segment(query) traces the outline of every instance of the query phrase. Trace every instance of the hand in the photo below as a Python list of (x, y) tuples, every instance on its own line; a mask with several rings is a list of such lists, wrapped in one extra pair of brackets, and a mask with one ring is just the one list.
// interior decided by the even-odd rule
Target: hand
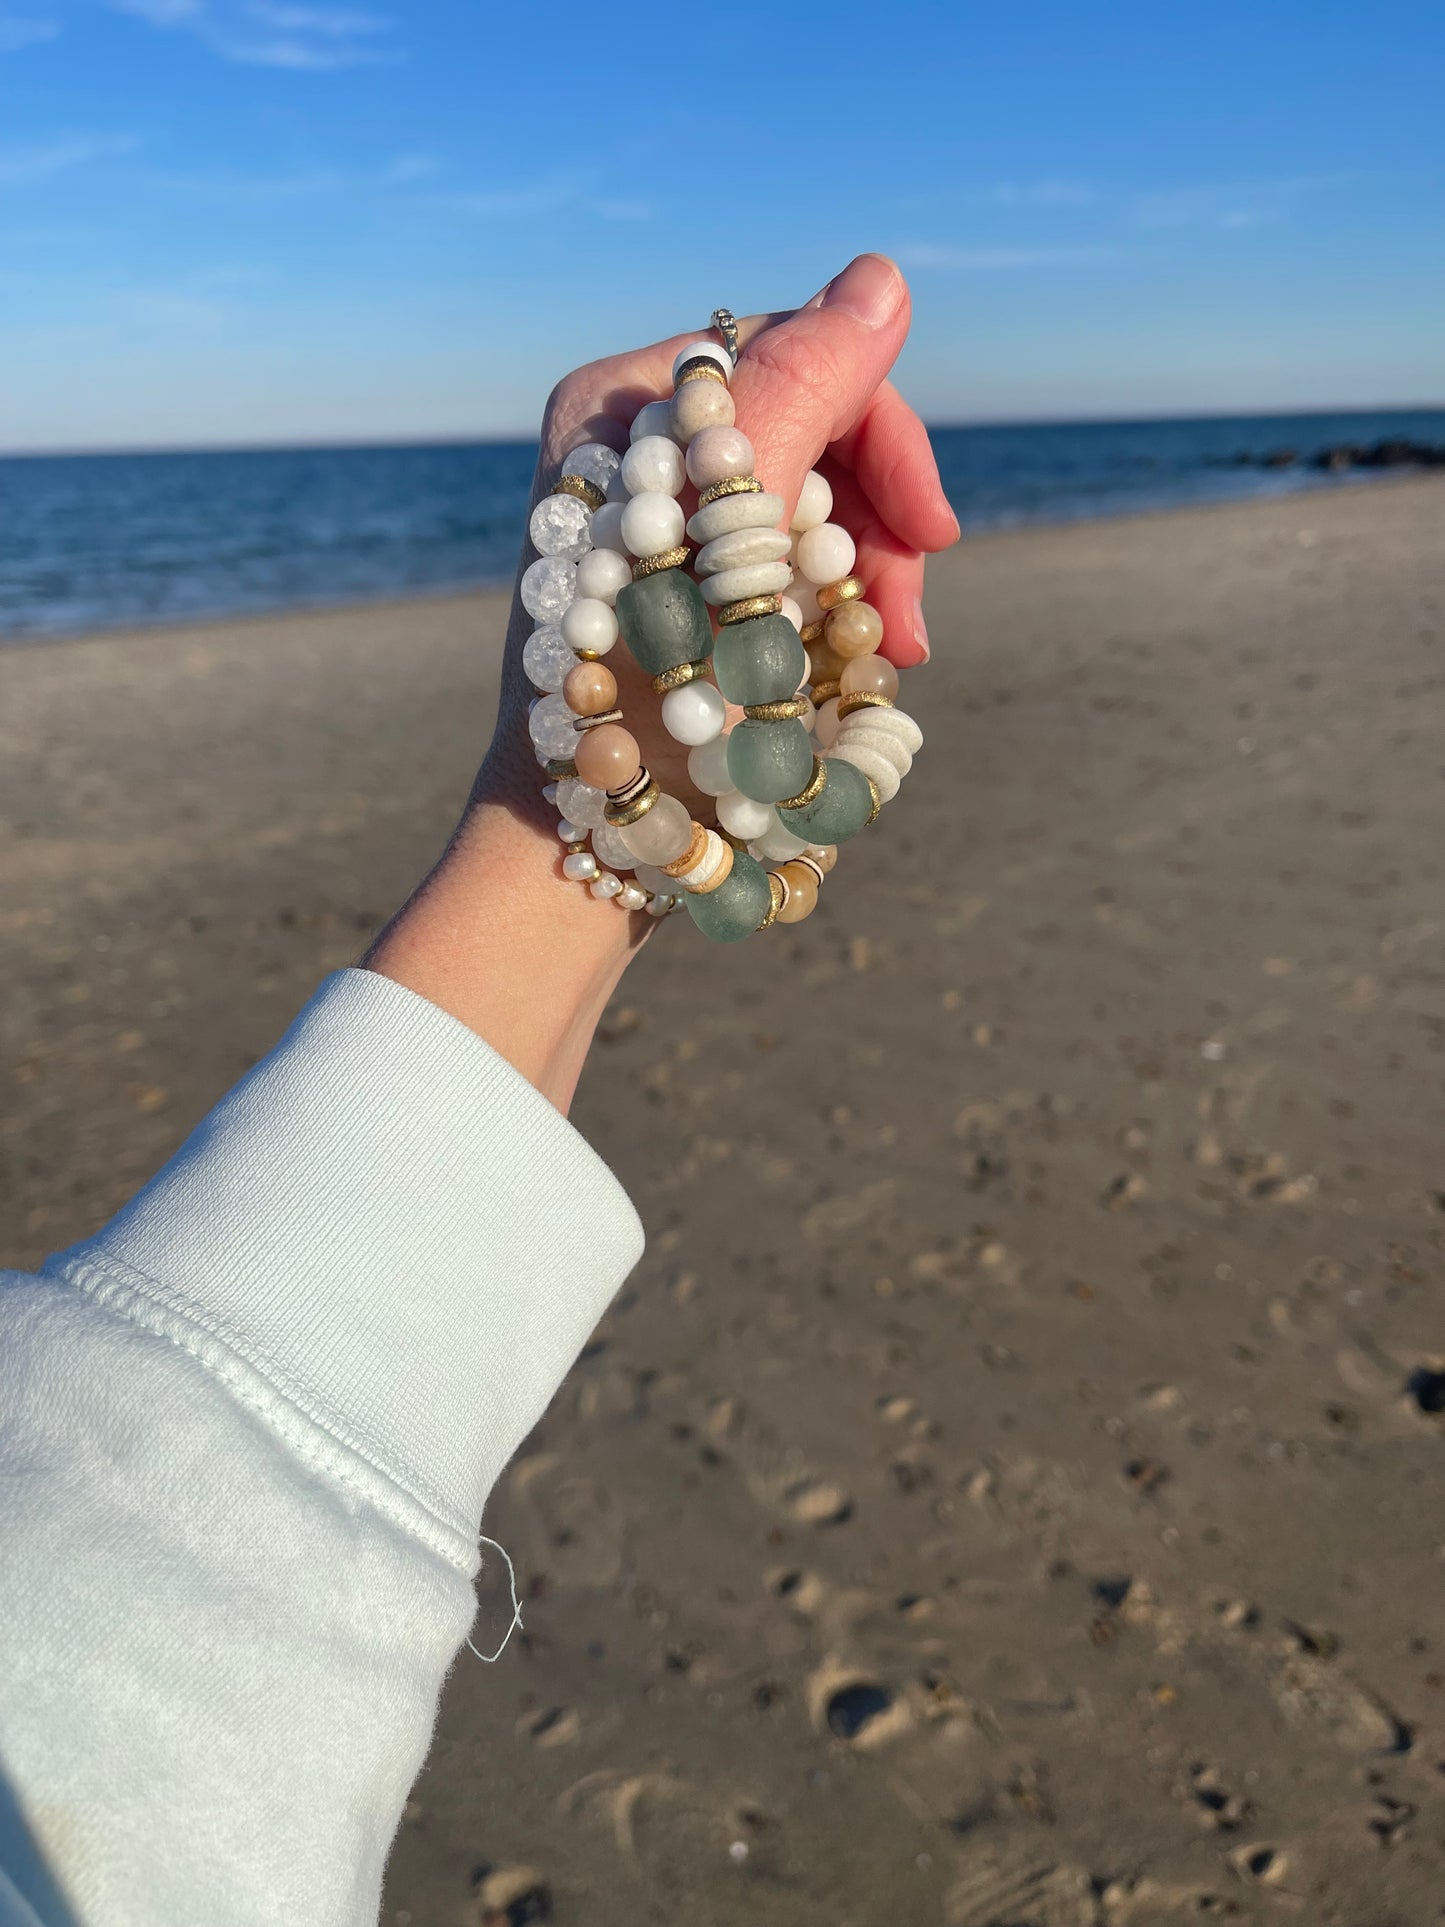
[[(531, 695), (519, 658), (533, 623), (513, 598), (496, 733), (446, 855), (374, 945), (366, 964), (427, 997), (475, 1029), (561, 1109), (567, 1109), (598, 1018), (628, 959), (652, 926), (560, 881), (560, 849), (525, 723)], [(731, 383), (738, 423), (754, 443), (758, 479), (792, 505), (809, 468), (820, 467), (833, 485), (837, 516), (858, 543), (857, 569), (884, 621), (883, 653), (902, 668), (926, 659), (928, 648), (920, 604), (924, 555), (952, 544), (960, 531), (941, 487), (925, 429), (886, 379), (907, 334), (911, 303), (897, 266), (877, 255), (863, 255), (800, 310), (739, 322), (740, 358)], [(590, 365), (561, 381), (547, 407), (532, 501), (548, 490), (566, 453), (587, 439), (626, 449), (630, 422), (642, 404), (670, 394), (672, 360), (700, 329)], [(684, 752), (664, 734), (650, 686), (619, 645), (610, 655), (627, 721), (660, 783), (688, 802)]]

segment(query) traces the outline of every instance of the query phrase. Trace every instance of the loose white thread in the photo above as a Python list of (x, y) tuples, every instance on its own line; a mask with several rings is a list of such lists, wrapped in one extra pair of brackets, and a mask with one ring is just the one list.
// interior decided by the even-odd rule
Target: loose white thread
[(492, 1547), (500, 1554), (506, 1565), (509, 1577), (513, 1614), (511, 1622), (500, 1644), (492, 1655), (481, 1654), (468, 1635), (465, 1642), (477, 1658), (487, 1664), (495, 1663), (499, 1659), (509, 1643), (513, 1633), (523, 1626), (521, 1603), (518, 1596), (516, 1577), (512, 1560), (504, 1547), (494, 1540), (483, 1535), (480, 1540), (481, 1545)]

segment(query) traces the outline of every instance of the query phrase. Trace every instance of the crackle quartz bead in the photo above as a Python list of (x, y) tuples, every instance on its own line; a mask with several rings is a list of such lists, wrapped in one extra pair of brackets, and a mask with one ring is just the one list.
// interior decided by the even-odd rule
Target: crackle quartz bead
[(774, 528), (784, 511), (784, 502), (780, 496), (764, 491), (754, 491), (724, 496), (695, 512), (687, 524), (687, 533), (694, 542), (705, 545), (723, 535), (747, 528)]
[(693, 836), (693, 823), (689, 812), (677, 798), (663, 794), (649, 811), (635, 822), (621, 827), (621, 837), (634, 860), (658, 866), (674, 861), (687, 851)]
[(558, 692), (541, 697), (532, 708), (528, 720), (529, 733), (539, 755), (547, 759), (571, 759), (579, 742), (574, 726), (574, 717), (564, 697)]
[(585, 830), (596, 830), (605, 823), (605, 809), (607, 801), (605, 792), (575, 778), (561, 779), (557, 786), (556, 805), (570, 821)]
[(590, 549), (592, 511), (587, 504), (573, 496), (562, 494), (545, 497), (533, 510), (529, 523), (529, 535), (534, 546), (542, 556), (562, 556), (575, 561)]
[(728, 770), (727, 738), (720, 736), (708, 743), (692, 750), (688, 759), (688, 775), (695, 788), (703, 794), (716, 797), (731, 790), (733, 786)]
[(790, 540), (786, 533), (775, 529), (752, 527), (737, 530), (720, 536), (705, 545), (695, 557), (695, 569), (699, 576), (718, 574), (730, 569), (760, 563), (773, 562), (789, 556)]
[(793, 625), (782, 614), (770, 614), (727, 625), (718, 632), (713, 651), (713, 671), (720, 692), (735, 704), (756, 704), (792, 698), (808, 668), (808, 656)]
[(622, 511), (621, 533), (628, 550), (639, 559), (662, 554), (682, 544), (685, 530), (685, 518), (681, 506), (672, 496), (654, 491), (633, 496)]
[(713, 653), (713, 633), (706, 606), (696, 582), (682, 570), (669, 568), (631, 582), (619, 595), (616, 610), (623, 635), (635, 660), (647, 675), (656, 676), (685, 662), (707, 660)]
[(598, 863), (596, 857), (588, 851), (569, 853), (563, 860), (563, 872), (565, 877), (572, 881), (589, 881), (598, 875)]
[(584, 732), (572, 732), (573, 755), (578, 775), (585, 782), (599, 789), (612, 790), (621, 788), (636, 776), (641, 766), (637, 743), (629, 731), (618, 723), (604, 723)]
[(695, 681), (665, 694), (661, 706), (662, 722), (669, 735), (676, 741), (689, 746), (704, 745), (720, 735), (726, 722), (726, 703), (720, 692), (709, 683)]
[(622, 518), (626, 504), (618, 502), (607, 502), (593, 514), (591, 533), (594, 549), (616, 552), (625, 558), (629, 553), (622, 535)]
[(687, 477), (699, 491), (730, 477), (753, 475), (755, 452), (748, 435), (734, 426), (714, 425), (701, 428), (688, 443), (686, 461)]
[(563, 460), (560, 473), (564, 476), (574, 476), (586, 481), (605, 493), (612, 479), (620, 467), (622, 458), (615, 450), (601, 443), (589, 442), (576, 447)]
[(818, 880), (804, 864), (786, 861), (779, 873), (787, 885), (787, 896), (777, 915), (780, 923), (793, 924), (803, 921), (816, 907), (819, 895)]
[(790, 528), (800, 534), (826, 523), (832, 511), (833, 497), (831, 486), (823, 475), (812, 469), (805, 478), (799, 495), (798, 502), (790, 521)]
[(734, 853), (732, 868), (727, 878), (716, 889), (700, 895), (689, 893), (684, 900), (688, 913), (699, 930), (712, 940), (725, 942), (741, 940), (757, 930), (771, 908), (771, 889), (766, 870), (744, 851)]
[(630, 442), (634, 445), (645, 438), (655, 436), (672, 437), (672, 403), (670, 398), (666, 400), (655, 400), (644, 405), (635, 417), (630, 430)]
[(866, 825), (873, 809), (873, 798), (865, 775), (852, 765), (830, 756), (825, 759), (827, 782), (822, 792), (812, 802), (797, 809), (779, 812), (780, 820), (797, 834), (806, 835), (811, 841), (837, 843), (848, 840)]
[(686, 447), (697, 434), (707, 428), (733, 425), (735, 418), (735, 405), (728, 389), (721, 384), (704, 378), (689, 382), (676, 392), (671, 404), (671, 432), (674, 439)]
[(590, 884), (590, 894), (601, 901), (620, 895), (624, 886), (621, 879), (614, 874), (604, 871)]
[[(704, 358), (712, 360), (722, 373), (726, 382), (730, 382), (734, 365), (726, 349), (713, 340), (697, 340), (684, 347), (675, 358), (672, 370), (672, 379), (675, 383), (680, 371), (689, 360)], [(710, 386), (718, 385), (710, 382)]]
[(616, 899), (620, 908), (632, 912), (644, 910), (647, 906), (648, 900), (646, 891), (636, 883), (623, 884)]
[(600, 861), (615, 871), (629, 872), (633, 869), (634, 860), (623, 839), (620, 829), (604, 821), (603, 825), (593, 830), (591, 838), (592, 849)]
[(682, 452), (671, 437), (653, 434), (634, 441), (623, 459), (621, 471), (622, 482), (630, 494), (659, 493), (674, 497), (680, 493), (686, 480), (686, 468)]
[(872, 605), (858, 598), (841, 604), (827, 615), (825, 627), (825, 639), (834, 654), (844, 662), (869, 655), (877, 650), (883, 640), (883, 619)]
[(577, 596), (562, 615), (560, 627), (562, 636), (570, 648), (578, 652), (589, 651), (597, 655), (604, 655), (613, 647), (618, 635), (618, 621), (613, 607), (601, 599)]
[(576, 656), (557, 625), (548, 623), (535, 630), (523, 647), (523, 670), (534, 687), (546, 693), (561, 689), (566, 676), (576, 663)]
[(732, 568), (704, 579), (700, 588), (706, 601), (716, 607), (753, 596), (780, 593), (789, 587), (793, 579), (790, 565), (785, 561), (775, 561)]
[(899, 688), (899, 677), (896, 668), (884, 658), (875, 654), (864, 654), (847, 661), (841, 673), (840, 682), (842, 694), (875, 694), (891, 699), (897, 696)]
[(521, 578), (520, 593), (524, 608), (540, 624), (558, 622), (575, 597), (576, 563), (561, 556), (543, 556), (529, 566)]
[(756, 800), (734, 789), (718, 795), (716, 802), (716, 813), (720, 827), (747, 843), (762, 837), (779, 819), (771, 804)]
[(576, 598), (601, 601), (614, 607), (618, 593), (632, 580), (630, 564), (624, 555), (614, 550), (593, 548), (578, 561), (575, 588)]
[(849, 574), (856, 558), (856, 547), (851, 536), (838, 524), (825, 522), (800, 534), (797, 547), (798, 564), (804, 576), (813, 584), (824, 585), (838, 581)]
[(598, 662), (579, 662), (568, 672), (562, 691), (565, 701), (577, 717), (589, 717), (603, 714), (615, 707), (618, 693), (616, 679), (606, 667)]
[(736, 788), (744, 795), (769, 804), (802, 792), (813, 772), (813, 743), (801, 721), (789, 719), (778, 721), (745, 720), (734, 727), (729, 736), (729, 770)]

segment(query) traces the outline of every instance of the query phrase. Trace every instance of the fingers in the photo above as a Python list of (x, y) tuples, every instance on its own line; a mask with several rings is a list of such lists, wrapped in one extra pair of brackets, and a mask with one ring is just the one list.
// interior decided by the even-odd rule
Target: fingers
[(858, 550), (855, 571), (866, 585), (866, 600), (879, 611), (885, 629), (879, 653), (902, 669), (928, 660), (929, 645), (920, 602), (924, 578), (924, 555), (893, 532), (881, 518), (851, 471), (830, 457), (819, 464), (834, 490), (834, 517), (852, 532)]
[(856, 427), (834, 444), (830, 452), (858, 474), (859, 483), (881, 518), (900, 540), (927, 553), (942, 550), (957, 540), (961, 529), (944, 493), (928, 433), (918, 416), (890, 383), (885, 381), (874, 394)]

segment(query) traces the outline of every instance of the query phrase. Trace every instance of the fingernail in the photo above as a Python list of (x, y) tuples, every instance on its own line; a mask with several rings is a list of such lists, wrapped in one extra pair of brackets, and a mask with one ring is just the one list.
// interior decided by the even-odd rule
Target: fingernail
[(915, 639), (922, 653), (923, 661), (931, 660), (931, 653), (926, 622), (924, 617), (921, 599), (915, 598), (913, 609), (913, 629)]
[(821, 306), (848, 314), (868, 327), (882, 327), (895, 314), (903, 298), (903, 283), (896, 266), (884, 257), (876, 254), (865, 254), (855, 259), (824, 291)]

